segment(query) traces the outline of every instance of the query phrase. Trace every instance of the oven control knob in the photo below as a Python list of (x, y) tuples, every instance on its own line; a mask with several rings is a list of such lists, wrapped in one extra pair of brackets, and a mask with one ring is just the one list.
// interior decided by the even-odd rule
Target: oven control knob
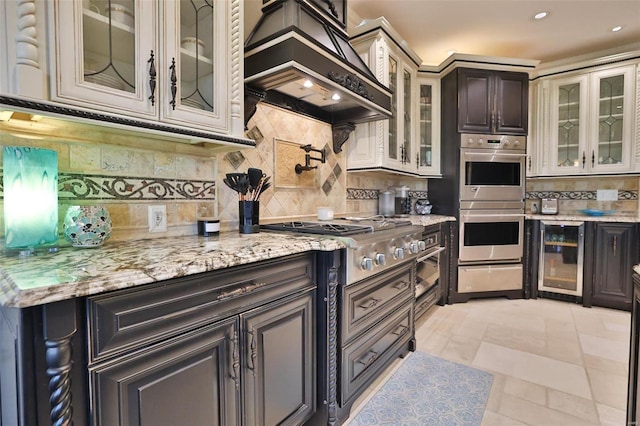
[(418, 243), (419, 250), (422, 251), (426, 250), (426, 242), (422, 240), (419, 240)]
[(393, 252), (394, 258), (399, 259), (403, 259), (404, 257), (404, 248), (400, 247), (396, 247)]
[(418, 254), (420, 251), (419, 245), (417, 241), (413, 241), (415, 242), (411, 242), (409, 247), (412, 254)]
[(473, 145), (475, 141), (474, 140), (473, 138), (469, 138), (468, 141), (468, 145)]
[(374, 266), (373, 261), (372, 259), (368, 257), (364, 257), (361, 262), (361, 268), (364, 270), (368, 271), (372, 271)]
[(376, 253), (375, 258), (375, 262), (377, 265), (384, 266), (386, 263), (386, 257), (384, 253)]

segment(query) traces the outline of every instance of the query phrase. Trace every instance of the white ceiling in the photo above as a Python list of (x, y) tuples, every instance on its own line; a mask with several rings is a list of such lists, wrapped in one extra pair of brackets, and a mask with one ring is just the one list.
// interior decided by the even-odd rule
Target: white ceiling
[[(635, 49), (640, 48), (640, 0), (397, 0), (348, 0), (350, 23), (384, 16), (426, 65), (438, 65), (445, 60), (450, 50), (454, 50), (458, 53), (536, 60), (547, 62), (585, 54), (617, 48), (633, 44)], [(251, 30), (260, 15), (261, 0), (245, 0), (245, 35)], [(548, 17), (540, 21), (535, 21), (532, 16), (539, 11), (548, 11)], [(610, 32), (611, 28), (618, 25), (624, 28), (618, 32)]]

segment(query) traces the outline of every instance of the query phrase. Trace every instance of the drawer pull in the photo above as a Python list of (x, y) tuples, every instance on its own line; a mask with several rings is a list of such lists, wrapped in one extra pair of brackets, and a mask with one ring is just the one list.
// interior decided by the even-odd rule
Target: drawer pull
[(255, 376), (255, 360), (257, 356), (256, 347), (256, 342), (253, 328), (249, 331), (246, 332), (251, 335), (250, 350), (250, 356), (248, 357), (247, 364), (247, 368), (251, 370), (254, 376)]
[(379, 354), (376, 352), (372, 350), (370, 350), (364, 357), (356, 361), (356, 362), (361, 364), (365, 366), (365, 368), (366, 368), (372, 364), (377, 359)]
[(219, 300), (227, 298), (249, 293), (253, 291), (258, 288), (262, 287), (266, 285), (266, 283), (254, 283), (249, 285), (226, 292), (222, 293), (217, 296), (217, 300)]
[(239, 389), (240, 383), (239, 383), (240, 363), (239, 359), (238, 342), (238, 334), (236, 330), (234, 330), (233, 335), (231, 339), (232, 346), (231, 350), (233, 355), (229, 358), (232, 362), (230, 374), (231, 379), (234, 381), (236, 389)]
[(397, 283), (393, 286), (393, 287), (398, 290), (403, 290), (409, 287), (409, 282), (405, 281), (401, 281)]
[(381, 301), (378, 299), (372, 298), (370, 299), (364, 303), (361, 304), (360, 307), (365, 310), (375, 307)]
[(409, 328), (403, 325), (401, 325), (393, 331), (392, 334), (399, 336), (401, 336), (407, 332)]

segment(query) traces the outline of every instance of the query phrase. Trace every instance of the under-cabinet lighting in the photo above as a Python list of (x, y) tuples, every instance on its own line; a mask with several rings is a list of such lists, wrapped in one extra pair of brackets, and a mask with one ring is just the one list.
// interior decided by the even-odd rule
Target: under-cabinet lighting
[(539, 20), (544, 18), (548, 16), (548, 13), (543, 11), (543, 12), (536, 13), (534, 16), (534, 19)]
[(341, 98), (341, 97), (338, 93), (334, 93), (331, 97), (331, 99), (335, 101), (339, 101)]
[(613, 32), (617, 32), (621, 30), (622, 30), (622, 26), (616, 26), (612, 28), (611, 31)]
[(309, 80), (305, 80), (303, 84), (303, 86), (306, 88), (310, 88), (314, 86), (313, 82)]

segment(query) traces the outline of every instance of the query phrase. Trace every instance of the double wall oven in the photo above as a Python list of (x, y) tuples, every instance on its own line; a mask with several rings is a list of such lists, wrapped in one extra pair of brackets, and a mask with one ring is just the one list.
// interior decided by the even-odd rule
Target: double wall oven
[(475, 293), (510, 290), (521, 290), (523, 286), (522, 263), (524, 240), (525, 149), (526, 141), (524, 136), (461, 134), (459, 182), (459, 228), (458, 293)]

